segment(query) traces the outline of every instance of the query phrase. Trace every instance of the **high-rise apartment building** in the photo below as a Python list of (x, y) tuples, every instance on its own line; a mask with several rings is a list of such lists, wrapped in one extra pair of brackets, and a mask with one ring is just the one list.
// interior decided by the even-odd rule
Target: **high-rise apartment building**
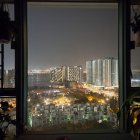
[(94, 83), (93, 82), (93, 71), (92, 68), (93, 70), (92, 61), (86, 61), (86, 82), (90, 84)]
[[(102, 81), (103, 77), (103, 71), (102, 73), (103, 67), (103, 66), (102, 62), (103, 64), (102, 59), (98, 59), (95, 61), (95, 65), (93, 67), (94, 71), (93, 76), (94, 81), (92, 82), (94, 83), (98, 86), (102, 86), (103, 84), (103, 79)], [(95, 68), (94, 69), (94, 67), (95, 67)]]
[(81, 66), (67, 66), (65, 67), (66, 75), (65, 80), (68, 81), (74, 82), (72, 81), (76, 82), (80, 82), (81, 84), (82, 80), (83, 71)]
[(103, 60), (103, 85), (106, 86), (117, 86), (118, 84), (118, 60), (114, 58), (107, 58)]
[(119, 78), (118, 71), (118, 59), (112, 59), (111, 62), (111, 68), (112, 66), (111, 71), (111, 81), (112, 79), (111, 83), (112, 81), (112, 86), (118, 86), (118, 76)]
[(118, 86), (118, 60), (114, 58), (106, 58), (104, 59), (96, 59), (89, 61), (86, 62), (86, 69), (87, 77), (86, 82), (97, 86)]
[(65, 75), (65, 71), (64, 71), (63, 67), (56, 67), (58, 68), (53, 68), (50, 73), (50, 79), (51, 77), (50, 81), (53, 83), (63, 83)]
[(4, 88), (14, 88), (15, 86), (15, 70), (13, 69), (9, 70), (4, 70)]
[(140, 70), (132, 70), (131, 86), (133, 87), (140, 87)]
[(44, 71), (46, 70), (42, 71), (44, 70), (31, 70), (33, 71), (29, 71), (28, 74), (28, 83), (29, 87), (42, 87), (49, 86), (50, 82), (50, 75), (49, 71)]
[(83, 70), (81, 66), (61, 66), (63, 67), (58, 67), (53, 69), (52, 71), (51, 69), (51, 82), (57, 83), (58, 81), (58, 83), (63, 82), (61, 83), (70, 82), (76, 82), (81, 83), (82, 81), (83, 74)]

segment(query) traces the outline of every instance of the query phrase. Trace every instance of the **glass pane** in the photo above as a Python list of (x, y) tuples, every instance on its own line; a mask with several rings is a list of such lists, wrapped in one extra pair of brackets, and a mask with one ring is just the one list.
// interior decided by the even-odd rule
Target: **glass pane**
[[(133, 87), (140, 87), (140, 62), (139, 64), (140, 56), (140, 38), (137, 40), (136, 41), (135, 40), (137, 35), (137, 31), (136, 33), (132, 28), (134, 26), (131, 26), (131, 27), (131, 40), (136, 42), (135, 43), (134, 46), (134, 47), (131, 51), (131, 68), (132, 72), (131, 85)], [(135, 14), (136, 12), (138, 17), (140, 14), (140, 6), (138, 5), (134, 5), (136, 6), (132, 6), (131, 9), (131, 23), (136, 22), (134, 19), (135, 18)]]
[(29, 84), (28, 97), (28, 114), (29, 126), (33, 131), (58, 132), (92, 132), (95, 130), (107, 130), (105, 129), (113, 130), (118, 128), (117, 116), (118, 106), (118, 31), (118, 14), (117, 5), (113, 4), (104, 5), (96, 4), (62, 4), (36, 4), (32, 3), (28, 5), (28, 34), (29, 40), (28, 44), (29, 48), (29, 69), (28, 80)]
[(7, 137), (5, 138), (9, 140), (13, 139), (16, 133), (16, 99), (14, 98), (0, 98), (0, 119), (1, 117), (0, 122), (0, 129), (2, 129), (2, 131), (0, 137), (2, 140), (2, 134), (3, 134)]
[[(13, 46), (14, 48), (13, 43), (14, 45), (13, 40), (13, 31), (11, 36), (11, 37), (9, 41), (5, 43), (0, 42), (0, 51), (2, 51), (2, 43), (3, 45), (4, 43), (3, 55), (4, 53), (3, 57), (4, 59), (3, 70), (4, 68), (3, 75), (3, 85), (2, 85), (2, 81), (1, 79), (0, 81), (0, 85), (1, 89), (2, 87), (3, 86), (3, 88), (14, 88), (15, 86), (15, 49), (14, 51)], [(14, 30), (15, 26), (14, 28), (14, 5), (10, 4), (5, 4), (4, 6), (4, 10), (8, 12), (9, 12), (10, 24), (11, 29), (10, 30), (12, 29), (12, 31)], [(2, 56), (2, 52), (0, 54), (0, 78), (2, 78), (2, 59), (3, 61)]]

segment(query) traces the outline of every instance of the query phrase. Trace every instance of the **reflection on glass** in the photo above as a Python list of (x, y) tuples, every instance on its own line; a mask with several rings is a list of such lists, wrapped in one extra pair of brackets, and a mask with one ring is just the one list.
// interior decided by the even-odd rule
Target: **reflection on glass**
[(92, 7), (88, 8), (83, 6), (79, 8), (75, 7), (55, 6), (47, 7), (39, 5), (39, 6), (33, 4), (28, 6), (28, 18), (29, 40), (29, 63), (28, 84), (29, 88), (28, 93), (28, 117), (29, 125), (33, 131), (58, 132), (93, 132), (94, 130), (109, 129), (117, 129), (118, 125), (117, 119), (118, 103), (118, 67), (117, 50), (118, 46), (117, 42), (117, 6), (106, 8)]
[(14, 98), (0, 98), (0, 130), (2, 130), (1, 133), (1, 137), (3, 133), (4, 134), (6, 135), (6, 139), (10, 139), (9, 140), (13, 138), (15, 136), (16, 132), (16, 99)]
[[(139, 56), (140, 52), (140, 47), (137, 47), (140, 45), (136, 45), (136, 41), (134, 45), (135, 46), (131, 46), (134, 47), (131, 51), (131, 57), (130, 55), (131, 65), (132, 74), (131, 81), (131, 86), (134, 87), (140, 87), (140, 65), (139, 61), (140, 59), (140, 54)], [(135, 37), (136, 37), (134, 30), (133, 30), (135, 26), (134, 25), (136, 25), (136, 22), (133, 22), (137, 19), (138, 19), (140, 18), (135, 18), (136, 15), (136, 17), (140, 15), (140, 9), (139, 5), (132, 5), (131, 8), (131, 23), (134, 23), (133, 27), (132, 25), (131, 28), (131, 40), (134, 41), (135, 41)]]
[[(3, 88), (15, 88), (15, 69), (6, 69), (8, 70), (4, 70), (3, 75)], [(2, 86), (2, 80), (0, 80), (0, 89)], [(0, 79), (2, 76), (1, 77), (2, 72), (0, 69), (0, 71)]]
[(9, 69), (11, 70), (4, 70), (4, 88), (15, 88), (15, 70), (13, 69)]
[(133, 87), (140, 87), (140, 70), (136, 69), (138, 70), (134, 70), (133, 68), (132, 72), (131, 85)]
[[(2, 83), (1, 85), (2, 81), (1, 79), (0, 82), (0, 88), (15, 88), (15, 51), (11, 46), (11, 44), (13, 44), (11, 40), (12, 40), (12, 38), (9, 42), (5, 43), (4, 44), (4, 48), (2, 52), (2, 44), (0, 44), (0, 52), (1, 50), (0, 55), (0, 79), (2, 76), (1, 77), (2, 73), (2, 67), (3, 67), (3, 84)], [(10, 20), (11, 22), (14, 21), (14, 5), (12, 4), (5, 4), (4, 6), (4, 10), (7, 11), (8, 11)], [(4, 62), (3, 66), (2, 65), (2, 54), (3, 56)], [(1, 87), (2, 85), (4, 86), (2, 87)]]

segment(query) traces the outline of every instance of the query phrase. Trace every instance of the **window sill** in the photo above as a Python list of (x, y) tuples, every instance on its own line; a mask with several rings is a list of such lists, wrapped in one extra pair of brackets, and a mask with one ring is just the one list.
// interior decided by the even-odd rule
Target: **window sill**
[[(64, 135), (70, 138), (70, 140), (101, 140), (105, 139), (110, 140), (131, 140), (133, 139), (131, 135), (128, 133), (109, 133), (105, 134), (106, 133), (102, 134), (78, 134)], [(58, 137), (63, 135), (56, 135), (38, 134), (37, 135), (33, 134), (28, 135), (24, 134), (26, 135), (19, 136), (17, 140), (56, 140), (57, 136)]]

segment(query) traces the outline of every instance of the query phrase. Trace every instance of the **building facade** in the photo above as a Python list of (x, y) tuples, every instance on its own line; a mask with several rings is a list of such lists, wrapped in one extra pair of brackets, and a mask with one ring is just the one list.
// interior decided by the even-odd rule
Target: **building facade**
[(4, 88), (15, 88), (15, 70), (13, 69), (9, 70), (4, 70)]
[(103, 59), (96, 59), (89, 61), (86, 62), (86, 74), (87, 74), (86, 78), (86, 82), (90, 84), (92, 84), (98, 86), (118, 86), (118, 60), (114, 58), (107, 58)]
[(133, 87), (140, 87), (140, 70), (132, 70), (131, 86)]
[(45, 71), (41, 70), (31, 70), (33, 71), (29, 71), (28, 74), (28, 86), (31, 87), (44, 87), (49, 86), (50, 82), (50, 76), (49, 72), (44, 70)]
[(63, 67), (59, 67), (52, 69), (54, 70), (51, 70), (50, 74), (52, 84), (53, 83), (61, 83), (65, 84), (67, 82), (74, 82), (81, 83), (83, 78), (82, 79), (83, 75), (83, 70), (81, 66), (61, 66)]
[(63, 67), (56, 67), (58, 68), (53, 68), (50, 73), (50, 77), (51, 79), (50, 78), (51, 83), (63, 83), (64, 78), (65, 74), (64, 70), (63, 72)]

